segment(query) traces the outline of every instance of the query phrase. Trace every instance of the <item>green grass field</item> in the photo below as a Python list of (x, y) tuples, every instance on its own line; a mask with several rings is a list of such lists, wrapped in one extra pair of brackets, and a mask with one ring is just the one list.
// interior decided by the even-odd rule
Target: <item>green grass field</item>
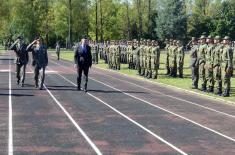
[[(158, 79), (148, 79), (159, 83), (161, 83), (169, 85), (174, 86), (188, 90), (194, 91), (196, 92), (206, 94), (202, 92), (198, 90), (193, 90), (189, 87), (191, 87), (191, 71), (189, 67), (189, 56), (187, 53), (185, 56), (184, 74), (184, 78), (183, 79), (179, 78), (172, 78), (165, 75), (166, 72), (164, 68), (165, 68), (165, 64), (164, 63), (166, 55), (163, 53), (161, 54), (160, 63), (161, 61)], [(233, 77), (231, 81), (232, 85), (231, 83), (232, 87), (231, 96), (227, 98), (222, 97), (209, 93), (205, 93), (208, 95), (215, 97), (217, 97), (230, 101), (235, 101), (235, 78)], [(121, 70), (116, 72), (118, 72), (122, 73), (135, 77), (139, 77), (136, 70), (132, 70), (128, 69), (128, 65), (126, 64), (121, 64)], [(61, 51), (61, 58), (69, 61), (73, 60), (74, 53), (71, 51)], [(103, 60), (99, 60), (99, 64), (93, 66), (95, 66), (101, 68), (108, 69), (108, 65), (104, 63), (104, 61)], [(51, 55), (55, 55), (54, 53)]]

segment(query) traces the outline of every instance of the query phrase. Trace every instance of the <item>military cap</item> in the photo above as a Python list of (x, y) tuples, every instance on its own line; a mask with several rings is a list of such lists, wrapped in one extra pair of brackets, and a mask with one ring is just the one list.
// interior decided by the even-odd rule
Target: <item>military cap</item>
[(228, 36), (226, 36), (222, 39), (225, 40), (230, 40), (230, 37)]
[(203, 35), (199, 38), (202, 39), (206, 39), (205, 35)]
[(196, 38), (194, 37), (193, 36), (191, 40), (193, 41), (196, 41)]
[(214, 39), (216, 40), (220, 40), (221, 38), (218, 34)]
[(153, 43), (155, 43), (155, 40), (150, 41)]
[(21, 39), (19, 40), (23, 39), (23, 36), (18, 36), (17, 39)]
[(210, 35), (206, 38), (208, 39), (212, 39), (212, 36)]

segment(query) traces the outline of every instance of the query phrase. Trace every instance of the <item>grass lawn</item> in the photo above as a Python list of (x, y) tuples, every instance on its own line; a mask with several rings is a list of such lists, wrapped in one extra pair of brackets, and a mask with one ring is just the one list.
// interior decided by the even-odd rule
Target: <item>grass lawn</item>
[[(161, 83), (169, 85), (174, 86), (188, 90), (194, 91), (199, 93), (203, 93), (201, 91), (197, 90), (193, 90), (189, 87), (191, 87), (191, 72), (189, 66), (189, 56), (187, 53), (185, 56), (184, 77), (183, 79), (177, 78), (172, 78), (165, 75), (164, 75), (166, 72), (164, 68), (165, 68), (165, 64), (164, 63), (166, 55), (163, 53), (161, 54), (160, 63), (161, 61), (160, 68), (158, 78), (159, 79), (148, 79), (159, 83)], [(217, 97), (231, 101), (235, 102), (235, 77), (233, 77), (231, 81), (232, 90), (231, 92), (231, 96), (227, 98), (221, 97), (218, 96), (213, 94), (207, 93), (205, 94), (212, 96)], [(121, 70), (116, 72), (118, 72), (122, 73), (135, 77), (139, 77), (136, 70), (132, 70), (128, 69), (128, 65), (126, 64), (121, 64)], [(71, 51), (61, 51), (61, 58), (69, 61), (73, 60), (74, 53)], [(108, 65), (104, 63), (104, 61), (103, 60), (99, 60), (99, 64), (95, 65), (94, 66), (106, 69), (108, 69)], [(55, 55), (55, 53), (52, 53), (52, 55)]]

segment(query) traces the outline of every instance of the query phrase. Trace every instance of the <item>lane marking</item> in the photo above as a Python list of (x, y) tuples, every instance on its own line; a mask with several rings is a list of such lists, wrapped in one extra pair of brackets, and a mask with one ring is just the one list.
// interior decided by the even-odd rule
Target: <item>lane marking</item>
[[(104, 101), (99, 98), (88, 92), (87, 93), (88, 95), (92, 97), (98, 101), (102, 103), (114, 111), (128, 120), (142, 129), (153, 136), (154, 137), (156, 138), (162, 142), (166, 144), (178, 152), (183, 155), (187, 155), (187, 153), (186, 153), (172, 144), (156, 134), (142, 125), (136, 121), (132, 119), (126, 115), (110, 105)], [(62, 75), (58, 73), (56, 74), (58, 75), (68, 82), (75, 86), (77, 86), (77, 85), (68, 79), (66, 78)]]
[(10, 59), (9, 61), (9, 102), (8, 100), (9, 104), (9, 118), (8, 123), (9, 121), (8, 134), (8, 155), (13, 155), (13, 130), (12, 115), (12, 90), (11, 75), (11, 68)]
[[(101, 151), (98, 148), (91, 140), (84, 131), (73, 118), (69, 113), (62, 105), (55, 97), (51, 92), (49, 89), (48, 91), (48, 89), (45, 84), (43, 85), (46, 90), (52, 98), (61, 109), (69, 119), (72, 123), (77, 129), (89, 144), (93, 149), (96, 153), (98, 155), (102, 155)], [(30, 70), (32, 71), (32, 69), (30, 66)]]
[(104, 83), (93, 78), (89, 78), (91, 79), (106, 86), (122, 93), (135, 99), (143, 102), (150, 105), (151, 106), (162, 110), (178, 117), (194, 124), (210, 131), (221, 136), (234, 142), (235, 142), (235, 138), (234, 140), (233, 138), (223, 134), (215, 130), (200, 124), (183, 116), (182, 116), (171, 111), (156, 105), (152, 104), (152, 103), (137, 97), (128, 93), (122, 91), (116, 88)]
[[(219, 113), (223, 115), (225, 115), (229, 117), (235, 118), (235, 115), (233, 115), (220, 111), (214, 109), (209, 107), (198, 104), (194, 102), (193, 102), (180, 98), (170, 95), (168, 95), (159, 91), (153, 90), (137, 84), (133, 83), (129, 81), (122, 80), (118, 78), (114, 77), (110, 75), (107, 75), (103, 74), (101, 75), (107, 76), (120, 81), (131, 84), (140, 88), (153, 92), (166, 96), (170, 98), (185, 102), (186, 102), (193, 105), (203, 108), (208, 110), (213, 111), (217, 113)], [(95, 71), (93, 72), (100, 73), (96, 71)]]
[[(187, 121), (192, 123), (207, 130), (212, 132), (225, 138), (231, 141), (235, 142), (235, 139), (233, 138), (223, 134), (215, 130), (200, 124), (183, 116), (182, 116), (171, 111), (161, 107), (153, 104), (147, 101), (130, 94), (122, 91), (109, 85), (97, 80), (93, 78), (89, 77), (89, 79), (90, 79), (106, 86), (113, 89), (118, 91), (137, 100), (141, 101), (149, 105), (158, 109), (162, 109), (161, 110), (176, 116)], [(68, 69), (74, 72), (76, 72), (70, 69)], [(58, 65), (60, 65), (59, 63)]]
[(113, 73), (122, 75), (129, 78), (133, 78), (133, 79), (145, 81), (153, 84), (165, 87), (170, 89), (174, 88), (172, 89), (177, 89), (179, 91), (183, 91), (188, 93), (195, 94), (206, 99), (211, 100), (224, 104), (226, 103), (230, 105), (231, 106), (235, 106), (235, 102), (227, 100), (224, 100), (224, 99), (212, 96), (211, 96), (204, 94), (189, 90), (181, 88), (171, 85), (170, 85), (163, 83), (155, 81), (148, 80), (144, 78), (140, 77), (131, 76), (124, 73), (114, 71), (109, 69), (105, 69), (100, 67), (93, 67), (95, 68), (106, 71), (111, 72)]
[(1, 74), (2, 73), (8, 72), (6, 73), (10, 72), (9, 68), (8, 70), (0, 70)]

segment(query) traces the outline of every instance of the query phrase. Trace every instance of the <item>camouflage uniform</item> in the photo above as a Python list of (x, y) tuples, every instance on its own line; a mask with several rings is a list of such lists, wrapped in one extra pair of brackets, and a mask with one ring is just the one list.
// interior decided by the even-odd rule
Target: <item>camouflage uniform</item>
[(184, 51), (183, 47), (180, 41), (176, 42), (178, 43), (177, 54), (177, 63), (179, 75), (180, 78), (183, 78), (183, 73), (184, 59), (185, 54)]
[(151, 52), (152, 48), (150, 40), (148, 40), (147, 43), (146, 52), (146, 56), (145, 61), (146, 59), (145, 72), (145, 77), (146, 77), (150, 78), (151, 76)]
[(169, 63), (170, 69), (170, 76), (175, 77), (177, 76), (177, 49), (178, 47), (176, 45), (176, 40), (175, 40), (173, 45), (169, 48), (170, 52), (169, 53), (169, 61), (170, 65)]
[(205, 83), (206, 87), (208, 84), (208, 92), (213, 92), (214, 90), (214, 85), (213, 70), (213, 51), (214, 47), (213, 43), (210, 43), (210, 40), (213, 38), (210, 36), (209, 35), (207, 39), (208, 43), (208, 44), (205, 55), (205, 75), (206, 79)]
[[(165, 65), (167, 72), (166, 74), (169, 75), (170, 73), (169, 59), (170, 53), (170, 46), (171, 46), (169, 42), (168, 41), (167, 39), (166, 41), (165, 45), (166, 44), (165, 48), (166, 54), (166, 58)], [(171, 39), (170, 43), (172, 41)]]
[[(229, 44), (225, 44), (222, 51), (222, 57), (221, 62), (222, 60), (221, 70), (222, 78), (224, 87), (224, 91), (223, 96), (226, 97), (230, 96), (231, 82), (231, 78), (233, 67), (233, 54), (231, 46)], [(224, 41), (226, 40), (228, 41), (229, 39), (230, 38), (226, 36), (224, 39)]]
[(198, 41), (193, 37), (192, 40), (193, 44), (191, 48), (190, 55), (189, 53), (190, 59), (190, 63), (192, 78), (192, 89), (197, 89), (198, 87), (199, 71), (198, 57), (197, 53), (198, 55), (198, 46), (196, 42)]
[(120, 60), (121, 54), (120, 45), (119, 47), (118, 43), (117, 41), (114, 49), (115, 53), (114, 51), (114, 65), (115, 63), (114, 68), (115, 69), (120, 70)]
[(158, 42), (156, 41), (152, 41), (151, 56), (151, 71), (150, 78), (157, 79), (159, 67), (160, 65), (160, 47), (158, 46)]
[[(205, 69), (206, 53), (207, 45), (205, 43), (201, 43), (200, 47), (199, 45), (198, 53), (198, 57), (199, 71), (199, 76), (202, 88), (201, 89), (202, 91), (206, 91), (206, 82)], [(205, 36), (201, 36), (200, 40), (201, 38), (201, 40), (205, 40)]]
[(223, 46), (219, 43), (220, 37), (221, 36), (217, 36), (216, 35), (215, 40), (218, 41), (213, 49), (213, 57), (212, 55), (213, 61), (213, 73), (214, 85), (213, 87), (217, 89), (215, 93), (219, 95), (223, 94), (222, 93), (222, 86), (221, 69), (221, 60), (222, 50)]

